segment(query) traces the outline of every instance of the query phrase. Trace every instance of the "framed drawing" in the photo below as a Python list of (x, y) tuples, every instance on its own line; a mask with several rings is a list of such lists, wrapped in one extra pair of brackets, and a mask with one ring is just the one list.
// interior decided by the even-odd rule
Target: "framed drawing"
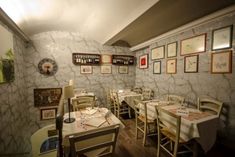
[(111, 55), (103, 54), (102, 56), (101, 54), (101, 59), (102, 63), (111, 63), (112, 61), (112, 56)]
[(212, 50), (218, 50), (230, 48), (232, 47), (232, 39), (233, 25), (231, 25), (229, 26), (224, 27), (217, 29), (213, 30), (212, 33)]
[(232, 51), (225, 51), (223, 52), (212, 53), (211, 55), (211, 59), (212, 57), (211, 64), (211, 73), (231, 73), (232, 71)]
[(174, 43), (169, 43), (167, 46), (167, 58), (176, 57), (177, 55), (177, 42), (172, 42)]
[(197, 36), (196, 36), (186, 39), (182, 40), (181, 43), (181, 55), (187, 55), (195, 53), (205, 52), (206, 50), (206, 34), (202, 34)]
[(60, 103), (59, 102), (62, 94), (62, 88), (37, 88), (35, 89), (34, 90), (34, 106), (37, 107), (56, 106)]
[(92, 66), (87, 66), (81, 65), (80, 72), (82, 74), (92, 74)]
[(176, 73), (177, 61), (176, 59), (169, 59), (168, 61), (167, 59), (166, 68), (166, 73), (169, 74), (175, 74)]
[(40, 109), (41, 113), (40, 111), (41, 115), (41, 120), (45, 120), (54, 119), (56, 116), (57, 112), (57, 108), (42, 108)]
[(119, 66), (118, 71), (120, 74), (128, 74), (128, 70), (129, 70), (128, 66)]
[(157, 62), (153, 62), (153, 74), (161, 74), (161, 61), (155, 61)]
[(164, 57), (164, 53), (165, 47), (164, 46), (160, 46), (160, 47), (153, 48), (151, 51), (151, 58), (152, 60), (159, 59), (163, 59)]
[(144, 69), (148, 68), (148, 54), (146, 54), (139, 57), (139, 67), (140, 69)]
[(191, 56), (185, 56), (184, 59), (184, 72), (187, 73), (194, 73), (198, 72), (198, 61), (199, 57), (198, 55), (195, 55)]
[(101, 68), (101, 73), (104, 74), (111, 74), (112, 72), (112, 66), (110, 65), (102, 65)]

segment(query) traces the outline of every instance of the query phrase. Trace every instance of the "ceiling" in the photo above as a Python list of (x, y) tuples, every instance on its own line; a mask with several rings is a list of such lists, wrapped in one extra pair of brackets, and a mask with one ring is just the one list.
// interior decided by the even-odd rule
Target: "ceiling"
[(110, 45), (126, 46), (131, 47), (137, 45), (185, 24), (192, 21), (216, 11), (235, 4), (235, 0), (1, 0), (0, 3), (1, 7), (26, 35), (30, 36), (42, 32), (56, 30), (78, 32), (85, 37), (93, 39), (103, 44)]

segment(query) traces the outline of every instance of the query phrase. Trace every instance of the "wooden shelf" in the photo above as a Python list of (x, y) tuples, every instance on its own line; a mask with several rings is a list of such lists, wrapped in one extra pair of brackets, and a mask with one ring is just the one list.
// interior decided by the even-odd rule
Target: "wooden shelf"
[(72, 56), (73, 64), (78, 65), (99, 65), (101, 62), (101, 55), (97, 54), (93, 54), (77, 53), (73, 53)]
[(134, 56), (124, 55), (112, 55), (112, 64), (117, 65), (134, 65), (135, 61), (135, 57)]

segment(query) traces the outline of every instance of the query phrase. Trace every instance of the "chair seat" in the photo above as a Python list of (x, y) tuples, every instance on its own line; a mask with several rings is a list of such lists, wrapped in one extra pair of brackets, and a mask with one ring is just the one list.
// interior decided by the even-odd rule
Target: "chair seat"
[[(175, 141), (176, 139), (176, 134), (175, 134), (167, 128), (162, 128), (161, 130), (162, 134), (168, 138), (172, 141)], [(182, 138), (179, 138), (179, 143), (181, 144), (186, 143)]]

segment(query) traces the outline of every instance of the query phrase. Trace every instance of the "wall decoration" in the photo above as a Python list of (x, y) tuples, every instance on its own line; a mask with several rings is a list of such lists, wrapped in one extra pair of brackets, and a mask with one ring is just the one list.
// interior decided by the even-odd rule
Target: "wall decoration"
[(163, 59), (164, 57), (164, 53), (165, 47), (164, 46), (160, 46), (160, 47), (153, 48), (151, 51), (151, 58), (152, 60), (159, 59)]
[(168, 61), (167, 59), (166, 69), (167, 67), (166, 72), (168, 74), (175, 74), (176, 73), (177, 65), (177, 60), (175, 59), (169, 59)]
[(153, 62), (153, 74), (161, 74), (161, 61), (155, 61), (157, 62)]
[(134, 56), (124, 55), (112, 55), (112, 64), (117, 65), (134, 65), (135, 56), (134, 58)]
[(110, 65), (102, 65), (101, 68), (101, 73), (104, 74), (111, 74), (112, 72), (112, 66)]
[(118, 71), (120, 74), (128, 74), (128, 70), (129, 70), (128, 66), (119, 66)]
[(218, 50), (230, 48), (232, 47), (232, 39), (233, 25), (229, 25), (231, 26), (227, 26), (222, 28), (216, 29), (212, 31), (212, 50)]
[(112, 61), (112, 56), (111, 55), (103, 54), (101, 56), (101, 61), (104, 65), (105, 63), (110, 64)]
[(181, 43), (181, 55), (187, 55), (195, 53), (205, 52), (206, 50), (206, 34), (202, 34), (197, 36), (196, 36), (186, 39), (182, 40)]
[(72, 57), (73, 64), (78, 65), (99, 65), (101, 62), (101, 55), (99, 54), (95, 54), (79, 53), (74, 53), (73, 52)]
[(6, 29), (2, 26), (0, 24), (0, 44), (1, 42), (0, 51), (0, 83), (4, 83), (11, 82), (14, 80), (14, 61), (13, 44), (13, 35)]
[(80, 73), (83, 74), (92, 74), (92, 66), (87, 66), (81, 65), (80, 69)]
[(58, 68), (58, 67), (55, 61), (49, 58), (45, 58), (41, 60), (38, 64), (38, 68), (40, 73), (47, 76), (51, 76), (55, 74), (57, 72)]
[(148, 68), (148, 54), (146, 54), (139, 57), (139, 67), (140, 69), (144, 69)]
[(184, 72), (187, 73), (194, 73), (198, 72), (198, 60), (199, 56), (198, 55), (195, 55), (191, 56), (185, 56), (184, 61)]
[(172, 42), (174, 43), (169, 43), (167, 46), (167, 58), (176, 57), (177, 55), (177, 42)]
[(57, 112), (57, 108), (42, 108), (40, 109), (41, 113), (41, 120), (45, 120), (54, 119), (56, 116)]
[(213, 53), (211, 55), (211, 73), (232, 73), (232, 51), (223, 51), (225, 52), (221, 52), (217, 53), (219, 52)]
[(37, 88), (35, 89), (34, 90), (34, 106), (37, 107), (53, 106), (57, 106), (59, 103), (62, 93), (62, 88)]

